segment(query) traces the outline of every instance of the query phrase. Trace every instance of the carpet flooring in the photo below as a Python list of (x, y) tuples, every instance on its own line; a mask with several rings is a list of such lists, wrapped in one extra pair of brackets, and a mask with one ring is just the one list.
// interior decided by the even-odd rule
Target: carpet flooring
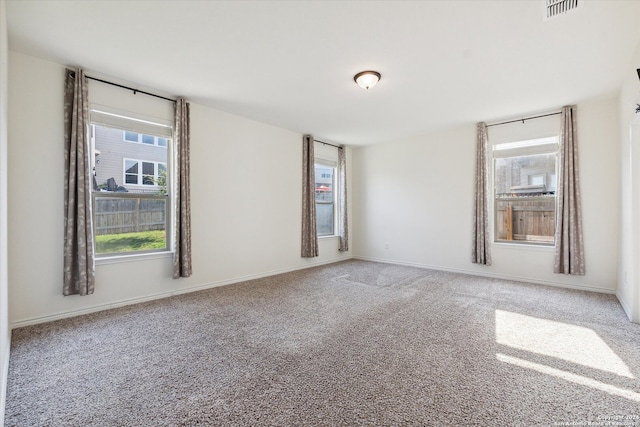
[(5, 419), (6, 426), (481, 426), (640, 425), (640, 325), (630, 323), (614, 296), (409, 267), (352, 260), (19, 329), (13, 331)]

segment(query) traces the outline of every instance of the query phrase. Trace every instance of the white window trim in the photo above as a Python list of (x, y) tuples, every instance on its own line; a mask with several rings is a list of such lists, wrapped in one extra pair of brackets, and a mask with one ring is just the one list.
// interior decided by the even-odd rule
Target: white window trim
[[(173, 143), (173, 124), (171, 120), (166, 120), (104, 106), (93, 103), (90, 106), (90, 122), (92, 130), (97, 125), (134, 132), (140, 135), (144, 134), (156, 137), (153, 144), (157, 144), (158, 138), (164, 138), (167, 142), (166, 146), (159, 146), (166, 150), (166, 162), (148, 161), (148, 163), (154, 163), (154, 185), (130, 185), (136, 189), (147, 189), (155, 190), (159, 188), (157, 181), (159, 170), (158, 165), (163, 164), (167, 171), (167, 194), (162, 197), (166, 199), (165, 233), (165, 247), (160, 249), (127, 252), (95, 254), (96, 265), (140, 261), (173, 257), (175, 242), (173, 230), (175, 226), (173, 208), (175, 204), (174, 174), (175, 154), (175, 147)], [(107, 197), (111, 195), (115, 197), (126, 197), (132, 193), (114, 193), (92, 192), (92, 201), (97, 197)], [(138, 195), (143, 198), (158, 198), (156, 194), (143, 194)], [(92, 143), (91, 157), (95, 159), (94, 152), (95, 148)], [(123, 162), (123, 185), (126, 185), (124, 177), (124, 159)], [(146, 160), (130, 159), (140, 161)], [(150, 147), (150, 144), (143, 144)]]
[(152, 252), (134, 252), (122, 254), (97, 255), (95, 259), (96, 266), (102, 265), (119, 264), (129, 262), (135, 262), (144, 260), (148, 260), (168, 258), (172, 258), (174, 251), (170, 249), (160, 250)]

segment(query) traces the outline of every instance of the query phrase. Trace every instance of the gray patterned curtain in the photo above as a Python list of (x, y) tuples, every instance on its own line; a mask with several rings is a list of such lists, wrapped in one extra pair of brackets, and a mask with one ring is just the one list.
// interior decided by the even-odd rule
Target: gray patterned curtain
[(173, 279), (190, 277), (192, 273), (191, 232), (190, 197), (190, 104), (181, 97), (176, 102), (175, 144), (176, 153), (175, 172), (176, 182), (176, 207), (174, 211), (176, 216), (174, 233), (175, 247), (173, 266)]
[(338, 151), (338, 220), (339, 251), (349, 251), (348, 224), (347, 193), (346, 166), (346, 148), (342, 147)]
[(65, 175), (64, 188), (64, 225), (65, 229), (64, 246), (63, 295), (88, 295), (94, 293), (95, 272), (91, 192), (91, 175), (89, 158), (88, 117), (88, 90), (87, 81), (82, 69), (70, 70), (66, 69), (64, 108)]
[(566, 106), (562, 108), (561, 119), (560, 148), (560, 176), (558, 182), (558, 210), (556, 220), (556, 244), (554, 264), (554, 273), (576, 275), (585, 275), (585, 267), (579, 177), (576, 115), (577, 111), (576, 106)]
[(319, 255), (318, 247), (315, 200), (315, 176), (314, 141), (312, 135), (305, 135), (303, 138), (303, 166), (302, 211), (302, 240), (301, 257), (315, 257)]
[(484, 265), (491, 265), (489, 222), (487, 205), (488, 197), (487, 151), (488, 143), (487, 127), (485, 122), (477, 123), (477, 150), (476, 157), (475, 202), (473, 232), (472, 263)]

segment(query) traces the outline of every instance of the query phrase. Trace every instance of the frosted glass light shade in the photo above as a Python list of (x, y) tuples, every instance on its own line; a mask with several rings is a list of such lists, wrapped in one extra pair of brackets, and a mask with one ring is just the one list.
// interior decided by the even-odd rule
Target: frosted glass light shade
[(361, 87), (367, 90), (377, 84), (381, 77), (380, 73), (373, 71), (364, 71), (355, 75), (354, 78), (355, 82)]

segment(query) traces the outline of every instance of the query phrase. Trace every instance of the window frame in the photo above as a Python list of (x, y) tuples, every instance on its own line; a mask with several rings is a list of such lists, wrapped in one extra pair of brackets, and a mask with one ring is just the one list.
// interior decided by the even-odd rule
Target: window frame
[[(324, 159), (319, 157), (315, 157), (314, 162), (314, 173), (317, 167), (332, 169), (331, 185), (332, 191), (332, 201), (321, 201), (315, 200), (315, 193), (314, 195), (314, 199), (316, 207), (316, 217), (318, 209), (317, 208), (318, 204), (325, 205), (332, 205), (332, 216), (331, 214), (332, 222), (331, 233), (321, 234), (317, 231), (317, 237), (320, 238), (333, 237), (337, 236), (337, 202), (338, 198), (337, 177), (337, 164), (335, 161)], [(321, 177), (325, 179), (327, 177)], [(314, 184), (314, 188), (317, 181)], [(317, 217), (316, 219), (316, 225), (317, 223)]]
[[(125, 130), (123, 130), (123, 140), (127, 142), (138, 143), (140, 138), (140, 134), (136, 132)], [(136, 137), (135, 141), (127, 138), (127, 134), (135, 134), (136, 136)]]
[[(89, 153), (93, 166), (92, 176), (95, 176), (95, 155), (100, 153), (95, 146), (95, 126), (99, 126), (114, 129), (122, 132), (123, 141), (144, 145), (148, 147), (160, 147), (166, 149), (166, 162), (141, 160), (123, 156), (122, 161), (122, 185), (136, 186), (135, 192), (97, 191), (91, 189), (92, 212), (94, 224), (96, 224), (96, 209), (97, 201), (102, 198), (123, 199), (138, 199), (138, 204), (143, 200), (164, 200), (164, 238), (165, 244), (162, 248), (120, 252), (105, 252), (99, 253), (96, 246), (93, 251), (97, 262), (112, 259), (135, 259), (141, 256), (166, 256), (174, 251), (173, 230), (175, 226), (173, 219), (174, 194), (173, 187), (172, 174), (174, 159), (173, 124), (168, 121), (142, 116), (132, 113), (92, 104), (90, 111), (91, 148)], [(137, 184), (126, 184), (126, 172), (125, 165), (127, 160), (138, 162)], [(142, 162), (154, 164), (154, 185), (142, 184), (143, 175)], [(160, 172), (160, 165), (164, 166), (166, 173), (165, 195), (159, 192), (158, 180)], [(138, 143), (125, 139), (126, 131), (138, 134)], [(154, 145), (141, 143), (142, 135), (154, 136)], [(166, 145), (157, 145), (160, 139), (165, 141)], [(97, 234), (94, 225), (94, 246)], [(147, 192), (142, 190), (153, 190)]]
[[(516, 245), (516, 246), (525, 245), (540, 247), (555, 248), (556, 244), (555, 234), (558, 210), (558, 179), (560, 172), (560, 136), (558, 134), (548, 137), (530, 138), (519, 141), (515, 141), (491, 144), (488, 149), (491, 172), (491, 183), (492, 211), (490, 215), (493, 224), (492, 229), (493, 236), (491, 241), (495, 244)], [(506, 201), (541, 201), (541, 196), (517, 196), (498, 197), (496, 185), (497, 165), (497, 160), (548, 154), (553, 154), (555, 158), (555, 178), (556, 186), (552, 196), (542, 196), (542, 197), (553, 198), (554, 203), (553, 232), (553, 241), (549, 242), (529, 240), (516, 240), (498, 239), (498, 203)], [(546, 172), (544, 180), (546, 186)]]

